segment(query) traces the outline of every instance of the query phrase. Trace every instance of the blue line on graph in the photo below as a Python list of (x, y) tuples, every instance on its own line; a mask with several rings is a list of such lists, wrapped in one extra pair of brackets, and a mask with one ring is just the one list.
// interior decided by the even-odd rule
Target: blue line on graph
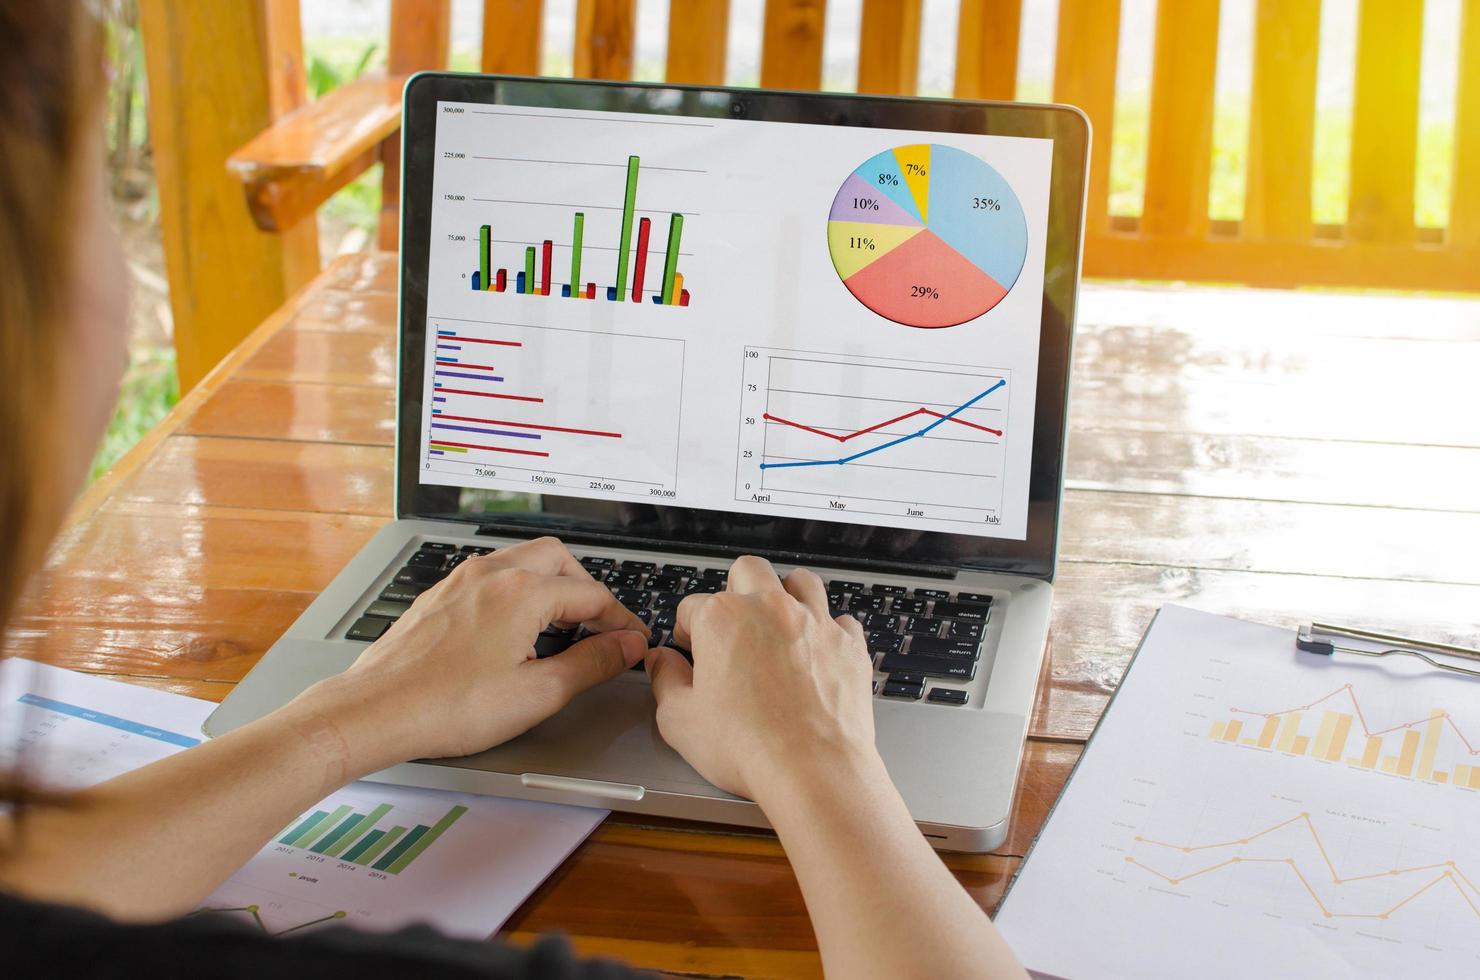
[(109, 727), (179, 746), (190, 747), (200, 743), (200, 739), (164, 730), (100, 712), (33, 694), (27, 693), (18, 698), (18, 702), (91, 721)]
[(917, 431), (872, 448), (839, 459), (774, 463), (760, 463), (760, 469), (789, 468), (846, 464), (916, 438), (922, 437), (937, 427), (950, 420), (1007, 383), (999, 379), (995, 384), (945, 415)]

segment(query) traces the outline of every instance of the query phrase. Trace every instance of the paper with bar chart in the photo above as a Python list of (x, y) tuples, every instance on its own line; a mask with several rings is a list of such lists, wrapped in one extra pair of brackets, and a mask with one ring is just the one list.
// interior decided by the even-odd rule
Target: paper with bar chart
[(1000, 522), (1010, 373), (1001, 369), (842, 357), (809, 352), (746, 348), (741, 398), (740, 441), (735, 497), (740, 501), (909, 518), (947, 529)]
[[(1038, 139), (913, 132), (735, 119), (698, 99), (687, 116), (447, 102), (438, 103), (428, 255), (420, 482), (523, 494), (577, 496), (1021, 539), (1026, 535), (1052, 142)], [(541, 507), (531, 497), (509, 506)]]
[[(197, 914), (233, 917), (275, 936), (337, 923), (380, 932), (426, 921), (453, 935), (476, 939), (489, 936), (604, 817), (605, 811), (355, 782), (288, 825), (207, 900)], [(200, 743), (200, 728), (215, 704), (13, 658), (0, 662), (0, 771), (18, 773), (30, 784), (58, 790), (77, 790), (123, 774)]]
[[(1377, 662), (1296, 652), (1293, 630), (1254, 625), (1172, 606), (1164, 607), (998, 914), (999, 926), (1030, 968), (1054, 975), (1114, 977), (1387, 976), (1468, 977), (1480, 970), (1480, 843), (1472, 832), (1480, 817), (1480, 683), (1401, 657)], [(1069, 933), (1055, 926), (1067, 919), (1077, 924)]]

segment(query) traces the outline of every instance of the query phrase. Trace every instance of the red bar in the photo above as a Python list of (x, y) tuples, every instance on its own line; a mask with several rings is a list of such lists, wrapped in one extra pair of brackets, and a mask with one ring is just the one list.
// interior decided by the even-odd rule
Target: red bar
[(644, 276), (647, 258), (648, 246), (651, 222), (649, 218), (644, 217), (639, 220), (639, 226), (636, 249), (637, 250), (632, 292), (632, 302), (642, 303)]
[(519, 396), (506, 394), (458, 389), (436, 388), (435, 393), (468, 395), (539, 403), (543, 403), (543, 397)]
[(557, 432), (615, 438), (621, 438), (622, 434), (613, 432), (518, 422), (477, 417), (454, 416), (440, 413), (436, 417), (440, 419), (455, 420)]
[(435, 446), (442, 445), (473, 449), (541, 457), (549, 457), (549, 452), (523, 450), (455, 442), (440, 440), (431, 440), (431, 445)]
[(690, 295), (688, 289), (681, 290), (678, 305), (685, 307), (689, 305)]
[(494, 366), (490, 365), (473, 364), (447, 360), (439, 359), (434, 362), (439, 366), (447, 366), (452, 368), (469, 369), (475, 369), (491, 371), (495, 370)]
[(506, 269), (500, 268), (497, 272), (495, 288), (497, 292), (505, 292), (507, 284), (507, 276)]
[(474, 338), (454, 334), (444, 335), (439, 335), (439, 339), (448, 341), (455, 340), (459, 343), (480, 343), (494, 345), (516, 347), (522, 347), (522, 342), (513, 342), (509, 341)]
[(547, 296), (551, 294), (551, 281), (552, 249), (553, 245), (552, 240), (545, 240), (543, 244), (542, 257), (542, 275), (543, 285), (541, 294)]
[(588, 282), (586, 289), (586, 298), (593, 300), (596, 298), (596, 284), (593, 282)]

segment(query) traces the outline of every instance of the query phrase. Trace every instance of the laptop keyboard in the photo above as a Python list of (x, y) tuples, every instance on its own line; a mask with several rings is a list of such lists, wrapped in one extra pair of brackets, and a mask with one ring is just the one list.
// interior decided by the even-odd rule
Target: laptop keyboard
[[(990, 594), (869, 583), (857, 580), (832, 579), (826, 582), (831, 615), (852, 614), (864, 627), (868, 654), (882, 677), (874, 689), (882, 697), (952, 705), (967, 704), (967, 691), (949, 684), (965, 684), (975, 678), (993, 602)], [(672, 634), (678, 603), (687, 595), (723, 591), (728, 573), (722, 568), (587, 556), (579, 559), (583, 567), (652, 630), (651, 645), (673, 644)], [(421, 594), (471, 557), (493, 553), (491, 547), (425, 541), (346, 632), (346, 639), (367, 642), (377, 640)], [(550, 626), (536, 639), (535, 650), (540, 658), (555, 655), (584, 636), (583, 631)]]

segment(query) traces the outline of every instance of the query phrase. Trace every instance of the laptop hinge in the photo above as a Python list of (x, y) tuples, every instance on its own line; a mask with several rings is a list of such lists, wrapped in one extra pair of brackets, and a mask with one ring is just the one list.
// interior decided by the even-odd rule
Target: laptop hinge
[[(562, 540), (569, 544), (588, 544), (663, 552), (677, 551), (731, 558), (744, 554), (754, 554), (774, 562), (791, 565), (819, 565), (880, 573), (949, 579), (954, 578), (960, 570), (958, 566), (939, 564), (844, 556), (757, 547), (739, 549), (700, 543), (640, 538), (629, 535), (619, 535), (563, 529), (559, 532)], [(481, 536), (534, 537), (544, 533), (522, 526), (481, 524), (476, 533)]]

